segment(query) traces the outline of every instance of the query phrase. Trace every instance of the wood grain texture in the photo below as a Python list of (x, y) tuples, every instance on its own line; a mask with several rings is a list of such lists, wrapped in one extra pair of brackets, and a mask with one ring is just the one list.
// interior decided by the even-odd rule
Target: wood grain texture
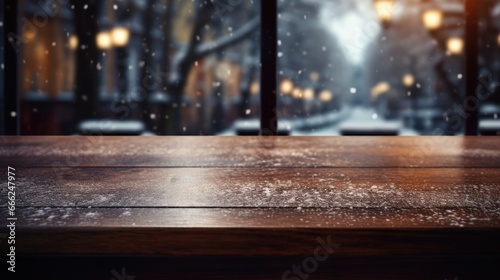
[(132, 231), (134, 227), (141, 228), (155, 227), (166, 228), (214, 228), (229, 229), (240, 228), (289, 229), (298, 228), (331, 229), (455, 229), (465, 228), (470, 229), (498, 229), (500, 222), (500, 209), (474, 208), (438, 208), (432, 209), (360, 208), (225, 208), (75, 208), (30, 208), (18, 208), (19, 226), (28, 229), (45, 228), (49, 229), (72, 228), (88, 228), (105, 227), (128, 228)]
[(496, 229), (435, 229), (431, 230), (421, 229), (368, 229), (294, 228), (189, 228), (151, 227), (106, 227), (99, 226), (86, 228), (48, 228), (20, 231), (17, 238), (19, 253), (70, 254), (91, 255), (95, 254), (114, 255), (152, 255), (175, 256), (271, 256), (279, 257), (286, 256), (305, 256), (312, 253), (317, 246), (321, 244), (320, 240), (329, 245), (337, 256), (356, 256), (425, 255), (458, 255), (497, 254), (500, 250), (500, 231)]
[(476, 138), (470, 137), (304, 137), (278, 137), (274, 138), (256, 137), (153, 137), (145, 138), (88, 136), (90, 137), (26, 137), (20, 138), (0, 137), (0, 165), (43, 167), (114, 166), (131, 167), (135, 166), (148, 167), (322, 167), (423, 167), (427, 168), (438, 167), (491, 167), (500, 168), (500, 141), (493, 137)]
[[(249, 137), (239, 138), (195, 137), (134, 138), (118, 137), (0, 137), (0, 165), (16, 167), (17, 245), (19, 255), (33, 261), (29, 268), (43, 267), (53, 261), (70, 264), (50, 279), (80, 279), (69, 275), (76, 269), (89, 271), (83, 279), (114, 277), (101, 272), (128, 266), (139, 273), (136, 279), (159, 279), (168, 275), (175, 279), (281, 279), (282, 273), (295, 263), (312, 256), (321, 237), (340, 245), (331, 256), (339, 263), (329, 263), (314, 273), (316, 278), (354, 279), (413, 279), (449, 278), (472, 279), (493, 275), (500, 256), (500, 141), (495, 138), (466, 137), (462, 138), (442, 137), (394, 138), (389, 137), (299, 138), (278, 137), (274, 138)], [(7, 219), (6, 188), (0, 188), (0, 219)], [(102, 266), (95, 256), (100, 256), (113, 267)], [(91, 267), (82, 269), (79, 261)]]
[[(485, 208), (500, 207), (500, 169), (417, 168), (413, 169), (321, 168), (235, 168), (132, 168), (18, 168), (16, 172), (18, 178), (17, 201), (18, 207), (194, 207), (254, 207), (295, 208), (299, 207), (330, 208), (336, 207), (377, 208), (396, 208), (431, 209), (447, 207)], [(5, 197), (7, 189), (2, 188), (0, 194)], [(6, 206), (6, 201), (2, 201), (2, 206)]]
[(88, 208), (84, 209), (58, 208), (23, 208), (19, 210), (19, 226), (18, 230), (19, 250), (24, 253), (89, 254), (196, 256), (212, 255), (217, 256), (272, 256), (307, 255), (319, 237), (341, 245), (334, 255), (343, 256), (412, 255), (424, 254), (498, 254), (500, 250), (500, 209), (396, 209), (392, 208), (372, 209), (355, 208), (351, 209), (327, 209), (205, 208)]

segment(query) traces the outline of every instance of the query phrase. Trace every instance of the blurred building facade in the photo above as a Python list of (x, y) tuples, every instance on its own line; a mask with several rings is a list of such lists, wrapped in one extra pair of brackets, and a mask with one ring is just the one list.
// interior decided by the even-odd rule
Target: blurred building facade
[[(61, 5), (56, 0), (41, 2), (33, 0), (27, 0), (22, 8), (24, 12), (22, 56), (22, 83), (21, 87), (22, 117), (22, 134), (76, 134), (75, 125), (79, 120), (75, 108), (95, 94), (99, 100), (98, 111), (94, 117), (104, 119), (122, 118), (116, 115), (117, 103), (123, 103), (129, 113), (124, 119), (136, 119), (144, 121), (150, 131), (156, 134), (173, 134), (168, 124), (172, 108), (181, 108), (182, 118), (182, 134), (213, 134), (230, 126), (235, 119), (259, 115), (258, 96), (259, 73), (253, 73), (251, 82), (243, 83), (246, 73), (242, 68), (250, 63), (257, 64), (259, 51), (252, 51), (258, 44), (258, 31), (248, 32), (244, 39), (196, 60), (189, 71), (181, 103), (175, 103), (170, 95), (168, 85), (176, 69), (171, 69), (179, 55), (192, 45), (193, 27), (198, 23), (201, 1), (160, 0), (92, 1), (75, 1)], [(220, 15), (216, 13), (218, 8), (209, 3), (212, 14), (200, 34), (195, 35), (198, 42), (195, 47), (202, 47), (223, 37), (229, 38), (249, 21), (258, 15), (259, 8), (258, 3), (245, 1)], [(99, 79), (96, 92), (90, 91), (84, 95), (77, 96), (75, 89), (78, 85), (76, 77), (82, 74), (77, 65), (77, 53), (86, 51), (93, 47), (97, 48), (99, 57), (89, 57), (88, 61), (98, 72)], [(90, 19), (97, 22), (97, 30), (87, 30), (96, 41), (94, 46), (82, 44), (81, 34), (77, 34), (75, 11), (80, 11), (93, 10)], [(119, 49), (108, 45), (112, 30), (118, 26), (126, 28), (130, 38), (121, 51), (125, 51), (125, 56), (121, 56)], [(243, 100), (240, 94), (244, 83), (252, 93)], [(120, 85), (125, 76), (125, 92), (122, 96)], [(140, 96), (147, 89), (147, 101), (142, 101)], [(142, 102), (148, 103), (139, 110), (137, 105)], [(45, 15), (41, 23), (39, 17), (41, 13)], [(149, 77), (150, 81), (145, 82), (144, 75)]]

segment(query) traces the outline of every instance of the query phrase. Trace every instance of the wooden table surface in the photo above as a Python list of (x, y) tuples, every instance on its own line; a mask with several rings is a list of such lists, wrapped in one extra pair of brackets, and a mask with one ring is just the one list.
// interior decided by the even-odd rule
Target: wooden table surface
[[(207, 275), (230, 279), (246, 269), (247, 279), (281, 279), (283, 271), (313, 253), (319, 238), (329, 238), (338, 245), (330, 260), (313, 275), (316, 279), (334, 275), (339, 279), (378, 279), (375, 273), (389, 271), (382, 279), (400, 279), (401, 273), (436, 279), (485, 276), (494, 268), (487, 265), (500, 261), (500, 138), (458, 137), (345, 137), (341, 138), (275, 137), (136, 137), (0, 137), (0, 164), (6, 171), (8, 166), (16, 168), (17, 253), (39, 263), (40, 259), (81, 258), (79, 263), (90, 262), (88, 256), (131, 256), (147, 258), (167, 257), (173, 268), (185, 269), (175, 274), (177, 280), (193, 273), (187, 264), (202, 263)], [(143, 272), (141, 279), (155, 279), (154, 269), (143, 264), (135, 270)], [(6, 220), (7, 188), (1, 188), (1, 220)], [(231, 264), (234, 274), (224, 275), (224, 264), (235, 260), (242, 260)], [(352, 265), (364, 262), (365, 268), (352, 275)], [(413, 266), (436, 264), (432, 270), (418, 270)], [(392, 265), (392, 270), (381, 269), (381, 264)], [(107, 271), (101, 278), (109, 279), (114, 276)], [(214, 259), (221, 271), (213, 272)], [(250, 270), (249, 264), (259, 267)]]

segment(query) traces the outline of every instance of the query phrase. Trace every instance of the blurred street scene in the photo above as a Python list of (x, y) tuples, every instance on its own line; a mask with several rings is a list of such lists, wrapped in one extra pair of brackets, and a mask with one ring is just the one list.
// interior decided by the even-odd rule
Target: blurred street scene
[[(192, 0), (72, 0), (22, 0), (22, 27), (14, 42), (0, 42), (2, 48), (16, 47), (20, 49), (20, 113), (21, 131), (22, 135), (70, 135), (103, 133), (113, 135), (254, 135), (259, 128), (260, 108), (260, 1), (246, 0)], [(480, 106), (466, 99), (464, 82), (466, 75), (464, 41), (465, 10), (462, 0), (329, 0), (278, 0), (278, 111), (280, 131), (287, 135), (463, 135), (468, 110), (478, 110), (480, 115), (480, 132), (484, 135), (498, 135), (500, 130), (500, 0), (480, 1), (479, 62), (480, 75), (477, 79)], [(6, 71), (2, 56), (1, 71)]]

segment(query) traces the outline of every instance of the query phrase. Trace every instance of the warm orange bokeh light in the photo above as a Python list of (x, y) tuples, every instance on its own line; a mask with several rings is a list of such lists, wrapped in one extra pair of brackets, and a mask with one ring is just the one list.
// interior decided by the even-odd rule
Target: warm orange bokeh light
[(75, 35), (71, 35), (69, 38), (68, 44), (70, 49), (72, 50), (76, 50), (78, 48), (79, 40), (77, 36)]
[(312, 72), (310, 75), (310, 80), (314, 82), (317, 82), (318, 81), (320, 77), (319, 73), (315, 72)]
[(253, 82), (251, 86), (250, 91), (252, 95), (257, 95), (260, 91), (260, 84), (257, 82)]
[(303, 94), (303, 93), (302, 89), (298, 88), (294, 88), (296, 89), (293, 89), (292, 94), (293, 97), (297, 99), (298, 99), (302, 98)]
[(322, 102), (326, 103), (331, 101), (333, 100), (333, 96), (332, 92), (331, 92), (327, 90), (323, 90), (320, 94), (319, 96), (319, 100)]
[(113, 44), (111, 36), (109, 32), (101, 32), (97, 34), (96, 39), (96, 43), (98, 48), (102, 50), (108, 50), (112, 48)]
[(427, 29), (431, 30), (435, 30), (441, 27), (443, 19), (443, 15), (442, 11), (435, 9), (431, 9), (433, 10), (428, 10), (423, 13), (422, 18), (424, 24)]
[(303, 98), (306, 100), (310, 101), (314, 99), (315, 93), (313, 89), (310, 88), (306, 89), (303, 93)]
[(294, 86), (292, 81), (287, 79), (287, 80), (282, 81), (280, 89), (282, 94), (290, 94), (293, 90), (293, 88)]
[(117, 27), (111, 30), (111, 37), (113, 45), (117, 47), (125, 47), (128, 43), (130, 39), (130, 30), (124, 27)]
[(408, 87), (412, 87), (413, 86), (415, 82), (415, 78), (414, 76), (410, 74), (405, 74), (407, 75), (404, 75), (402, 80), (404, 85), (404, 86)]
[(382, 24), (387, 24), (391, 22), (393, 17), (395, 5), (395, 1), (393, 0), (375, 0), (375, 10), (377, 15)]
[(389, 83), (384, 81), (385, 82), (381, 82), (374, 86), (371, 91), (371, 96), (373, 99), (377, 99), (380, 96), (389, 92), (391, 88), (390, 84)]
[(450, 55), (458, 55), (462, 53), (464, 48), (464, 42), (462, 38), (454, 37), (456, 38), (452, 38), (448, 39), (447, 44), (447, 49)]

